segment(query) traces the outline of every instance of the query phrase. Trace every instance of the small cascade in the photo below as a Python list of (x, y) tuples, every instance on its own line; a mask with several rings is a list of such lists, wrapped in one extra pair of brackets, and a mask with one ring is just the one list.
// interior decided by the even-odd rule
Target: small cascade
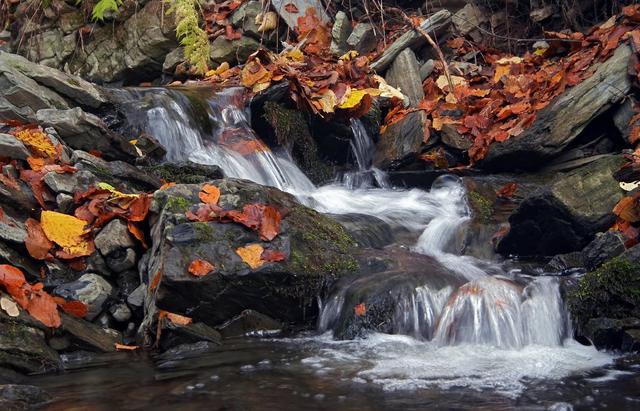
[[(464, 187), (456, 176), (444, 176), (435, 181), (430, 191), (393, 189), (389, 186), (385, 174), (372, 166), (375, 147), (361, 122), (354, 119), (351, 124), (354, 136), (350, 145), (358, 169), (342, 176), (337, 182), (321, 187), (315, 187), (289, 157), (273, 152), (262, 142), (251, 128), (243, 94), (238, 90), (231, 89), (212, 95), (202, 90), (148, 89), (130, 91), (132, 104), (130, 123), (156, 137), (167, 150), (167, 160), (175, 162), (188, 160), (200, 163), (219, 165), (228, 176), (247, 179), (292, 193), (303, 203), (321, 212), (337, 214), (368, 214), (380, 218), (394, 227), (404, 227), (419, 237), (411, 250), (429, 257), (449, 274), (445, 281), (433, 282), (431, 268), (425, 267), (419, 275), (396, 286), (383, 278), (379, 278), (380, 295), (393, 295), (395, 309), (390, 320), (390, 332), (408, 335), (442, 346), (465, 344), (488, 345), (507, 348), (519, 348), (534, 344), (559, 347), (571, 334), (557, 280), (550, 278), (515, 278), (497, 265), (460, 255), (456, 245), (456, 233), (470, 218)], [(322, 301), (318, 327), (319, 331), (334, 330), (347, 317), (353, 315), (359, 283), (355, 281), (337, 286), (331, 295)], [(361, 287), (371, 287), (369, 282)]]
[(362, 188), (378, 187), (383, 188), (391, 188), (387, 175), (383, 171), (373, 167), (373, 155), (375, 151), (375, 145), (366, 130), (362, 122), (358, 119), (351, 119), (351, 129), (353, 133), (353, 137), (350, 142), (350, 147), (356, 161), (357, 170), (347, 172), (342, 175), (342, 184), (347, 188), (351, 190)]

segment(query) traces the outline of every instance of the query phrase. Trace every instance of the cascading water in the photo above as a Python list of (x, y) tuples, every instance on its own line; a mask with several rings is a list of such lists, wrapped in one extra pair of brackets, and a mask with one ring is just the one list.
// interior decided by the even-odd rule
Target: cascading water
[[(197, 91), (153, 89), (144, 91), (132, 91), (131, 102), (136, 107), (129, 121), (140, 129), (154, 136), (167, 150), (167, 161), (188, 161), (219, 165), (229, 177), (245, 178), (292, 193), (303, 203), (321, 212), (340, 214), (371, 214), (394, 226), (402, 226), (420, 234), (416, 243), (411, 246), (413, 251), (431, 256), (454, 273), (455, 281), (438, 284), (421, 284), (398, 293), (394, 318), (394, 332), (418, 338), (376, 334), (357, 342), (337, 342), (323, 337), (324, 353), (335, 359), (335, 350), (346, 350), (353, 356), (364, 356), (373, 364), (373, 368), (361, 372), (358, 378), (379, 383), (388, 389), (418, 387), (431, 384), (444, 386), (459, 385), (500, 387), (506, 390), (519, 389), (519, 379), (526, 377), (562, 377), (573, 371), (601, 365), (610, 361), (610, 357), (573, 341), (566, 311), (560, 293), (557, 278), (534, 278), (506, 272), (498, 265), (459, 255), (454, 239), (458, 230), (470, 217), (463, 186), (456, 177), (441, 177), (429, 191), (391, 189), (382, 171), (371, 168), (374, 145), (359, 121), (351, 122), (354, 135), (351, 146), (358, 169), (345, 175), (335, 183), (316, 188), (286, 153), (275, 154), (256, 136), (249, 123), (244, 101), (237, 91), (231, 90), (204, 98)], [(353, 306), (347, 306), (345, 299), (346, 290), (338, 288), (323, 303), (318, 326), (321, 331), (331, 330), (340, 315), (353, 313)]]

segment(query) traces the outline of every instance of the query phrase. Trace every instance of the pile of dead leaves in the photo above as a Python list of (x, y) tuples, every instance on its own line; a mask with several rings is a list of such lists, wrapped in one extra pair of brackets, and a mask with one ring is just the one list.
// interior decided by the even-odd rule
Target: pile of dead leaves
[[(550, 48), (537, 50), (522, 57), (511, 56), (488, 50), (481, 50), (486, 66), (465, 64), (463, 69), (457, 70), (458, 64), (450, 64), (451, 75), (446, 77), (442, 64), (437, 64), (433, 75), (424, 81), (423, 86), (426, 95), (417, 108), (406, 109), (399, 100), (387, 114), (382, 130), (400, 120), (410, 112), (422, 111), (428, 116), (427, 125), (430, 130), (440, 131), (444, 125), (452, 125), (459, 134), (473, 142), (468, 154), (474, 163), (484, 158), (490, 145), (519, 135), (531, 125), (536, 118), (536, 114), (569, 88), (578, 84), (593, 74), (595, 63), (607, 60), (622, 41), (629, 41), (636, 52), (640, 51), (640, 30), (636, 27), (640, 19), (640, 5), (625, 7), (623, 14), (614, 17), (586, 34), (546, 33)], [(460, 56), (476, 50), (461, 38), (449, 40), (448, 45)]]

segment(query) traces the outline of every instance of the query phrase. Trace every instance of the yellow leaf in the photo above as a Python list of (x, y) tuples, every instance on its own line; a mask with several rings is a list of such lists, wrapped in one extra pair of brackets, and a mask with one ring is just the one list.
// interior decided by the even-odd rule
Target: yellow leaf
[(355, 107), (359, 105), (363, 97), (368, 94), (366, 90), (357, 90), (351, 89), (347, 97), (345, 97), (344, 102), (338, 106), (342, 109), (347, 109)]
[(351, 50), (349, 51), (340, 57), (340, 60), (345, 61), (349, 61), (357, 57), (358, 57), (359, 53), (355, 50)]
[(56, 157), (57, 152), (56, 148), (48, 136), (38, 129), (28, 129), (16, 133), (15, 137), (26, 145), (31, 149), (50, 158)]
[(244, 247), (240, 247), (236, 249), (236, 252), (245, 263), (249, 265), (252, 269), (256, 269), (264, 264), (264, 261), (260, 258), (264, 250), (260, 244), (251, 244)]
[(305, 61), (304, 60), (304, 55), (302, 51), (298, 48), (293, 48), (286, 53), (285, 56), (286, 57), (294, 61), (301, 62)]
[(211, 77), (215, 75), (219, 75), (223, 73), (228, 70), (229, 70), (230, 66), (228, 62), (224, 61), (226, 62), (221, 63), (215, 70), (210, 70), (206, 72), (205, 77)]
[(96, 184), (98, 188), (109, 191), (110, 193), (116, 197), (120, 197), (135, 198), (141, 196), (138, 194), (131, 194), (123, 193), (115, 189), (114, 187), (107, 183), (103, 182), (100, 182)]
[[(446, 86), (448, 89), (449, 85), (449, 81), (445, 75), (440, 75), (436, 81), (436, 85), (443, 91)], [(459, 85), (464, 85), (466, 84), (466, 80), (462, 77), (458, 76), (449, 76), (453, 87), (455, 87)]]
[(265, 68), (260, 62), (259, 59), (255, 58), (246, 64), (241, 71), (241, 84), (248, 88), (253, 86), (259, 83), (267, 83), (271, 81), (272, 73)]
[(270, 11), (261, 16), (260, 25), (257, 30), (259, 32), (265, 32), (270, 31), (276, 28), (278, 21), (278, 17), (276, 13), (272, 11)]
[(138, 142), (138, 140), (136, 139), (131, 139), (133, 140), (129, 140), (129, 143), (135, 146)]
[(514, 56), (509, 58), (505, 57), (500, 59), (496, 61), (496, 64), (503, 65), (515, 64), (519, 64), (522, 63), (523, 59), (522, 58), (517, 56)]
[(92, 253), (94, 248), (92, 243), (82, 238), (89, 231), (85, 229), (87, 222), (73, 216), (51, 211), (42, 211), (41, 216), (41, 227), (48, 239), (53, 242), (62, 247), (64, 252), (76, 256), (86, 256)]
[(494, 78), (494, 82), (497, 83), (504, 76), (509, 74), (511, 66), (509, 65), (497, 65), (495, 71)]

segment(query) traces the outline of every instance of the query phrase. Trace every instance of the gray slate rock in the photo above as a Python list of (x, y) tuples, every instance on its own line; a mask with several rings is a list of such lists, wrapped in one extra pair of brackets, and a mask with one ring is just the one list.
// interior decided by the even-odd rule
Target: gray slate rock
[(237, 337), (252, 334), (278, 331), (283, 328), (283, 324), (280, 322), (270, 317), (253, 310), (244, 310), (242, 313), (227, 322), (218, 328), (223, 338)]
[(545, 166), (549, 159), (561, 153), (585, 128), (596, 117), (624, 98), (630, 89), (631, 83), (627, 71), (631, 50), (627, 44), (622, 44), (608, 60), (598, 65), (595, 73), (586, 80), (559, 96), (549, 105), (539, 112), (533, 124), (520, 135), (501, 142), (491, 144), (485, 157), (478, 165), (484, 169), (499, 170), (533, 169)]
[(120, 273), (135, 267), (137, 259), (137, 255), (135, 251), (131, 248), (124, 249), (119, 249), (106, 257), (106, 262), (109, 268), (116, 273)]
[(226, 62), (233, 66), (245, 63), (248, 57), (261, 47), (259, 42), (251, 37), (245, 36), (233, 41), (228, 40), (223, 36), (218, 36), (211, 44), (211, 60), (219, 64)]
[(375, 49), (377, 45), (377, 41), (374, 27), (369, 23), (358, 23), (353, 29), (346, 42), (349, 49), (354, 50), (361, 54), (365, 54)]
[(145, 284), (140, 284), (127, 298), (127, 303), (131, 306), (135, 308), (139, 308), (143, 306), (145, 301), (146, 292), (147, 288)]
[(116, 321), (121, 322), (127, 322), (131, 317), (132, 313), (129, 307), (123, 303), (119, 303), (121, 304), (116, 304), (110, 307), (109, 311), (112, 316)]
[(62, 329), (86, 346), (90, 347), (92, 351), (111, 352), (116, 351), (115, 344), (123, 342), (121, 336), (117, 331), (109, 329), (105, 329), (88, 321), (69, 315), (65, 313), (61, 313)]
[(31, 385), (5, 384), (0, 386), (0, 407), (7, 411), (32, 409), (43, 405), (52, 400), (52, 397), (45, 391), (41, 388)]
[(100, 314), (105, 303), (112, 293), (113, 288), (107, 281), (97, 274), (89, 273), (83, 275), (76, 281), (58, 286), (53, 290), (54, 294), (69, 300), (77, 300), (87, 304), (88, 312), (85, 318), (90, 321), (97, 317)]
[(373, 165), (379, 168), (383, 169), (389, 166), (395, 161), (399, 160), (410, 154), (415, 153), (420, 149), (424, 138), (424, 131), (423, 126), (426, 120), (423, 111), (410, 113), (400, 120), (388, 126), (383, 134), (380, 135), (380, 138), (376, 146), (376, 151), (374, 155)]
[(95, 238), (95, 245), (102, 255), (106, 257), (119, 250), (135, 247), (135, 243), (129, 231), (126, 223), (119, 219), (114, 219), (105, 226)]
[(177, 66), (181, 63), (185, 61), (184, 50), (184, 46), (176, 48), (166, 55), (162, 68), (163, 72), (173, 74)]
[(435, 62), (433, 59), (429, 59), (421, 66), (419, 72), (421, 81), (423, 81), (428, 77), (430, 76), (433, 71), (435, 67)]
[(13, 159), (26, 160), (31, 154), (24, 144), (13, 136), (12, 135), (0, 133), (0, 152), (3, 156), (8, 157)]
[(420, 68), (415, 54), (411, 49), (407, 48), (398, 55), (387, 72), (385, 78), (388, 84), (398, 89), (409, 98), (411, 107), (417, 107), (418, 104), (425, 96), (420, 75)]
[(57, 353), (47, 345), (43, 331), (26, 323), (7, 316), (0, 309), (0, 367), (6, 367), (26, 374), (48, 372), (59, 370), (62, 368), (60, 359)]
[(330, 52), (336, 56), (340, 56), (349, 51), (349, 47), (347, 40), (352, 32), (352, 24), (347, 14), (342, 11), (338, 11), (335, 16), (331, 32), (332, 40), (330, 48)]
[(0, 221), (0, 240), (2, 240), (14, 243), (23, 243), (27, 236), (26, 228), (24, 224), (20, 221), (8, 215), (6, 213)]

